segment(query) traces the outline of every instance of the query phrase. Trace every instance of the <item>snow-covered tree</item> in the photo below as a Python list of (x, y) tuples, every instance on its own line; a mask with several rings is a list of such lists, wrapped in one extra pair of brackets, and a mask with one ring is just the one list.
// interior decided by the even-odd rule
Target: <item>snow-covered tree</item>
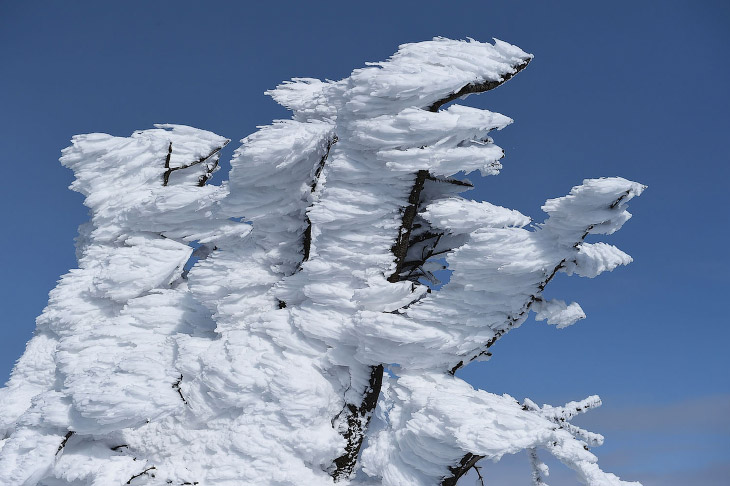
[[(545, 202), (546, 221), (533, 224), (520, 212), (458, 196), (472, 184), (456, 177), (460, 172), (497, 175), (503, 153), (488, 134), (512, 123), (506, 116), (449, 102), (499, 86), (527, 66), (532, 56), (509, 44), (438, 39), (401, 46), (389, 60), (356, 70), (344, 81), (292, 80), (267, 93), (294, 114), (246, 137), (234, 155), (229, 180), (219, 186), (206, 185), (228, 140), (206, 131), (175, 125), (161, 125), (123, 138), (98, 133), (78, 136), (60, 159), (77, 177), (70, 188), (83, 194), (92, 219), (80, 228), (77, 244), (78, 267), (62, 277), (6, 387), (0, 391), (0, 483), (4, 485), (333, 485), (453, 485), (480, 461), (525, 450), (531, 461), (533, 483), (543, 485), (548, 471), (537, 455), (549, 453), (576, 471), (581, 482), (595, 486), (627, 484), (599, 468), (589, 448), (601, 444), (603, 438), (569, 423), (572, 416), (601, 404), (596, 395), (558, 408), (476, 390), (454, 374), (470, 361), (489, 359), (494, 344), (535, 310), (536, 318), (563, 328), (585, 317), (578, 304), (542, 298), (543, 289), (558, 272), (592, 277), (632, 260), (610, 244), (584, 242), (589, 234), (611, 234), (630, 218), (625, 204), (645, 187), (620, 178), (588, 179), (565, 196)], [(446, 285), (433, 285), (445, 266), (451, 273)]]

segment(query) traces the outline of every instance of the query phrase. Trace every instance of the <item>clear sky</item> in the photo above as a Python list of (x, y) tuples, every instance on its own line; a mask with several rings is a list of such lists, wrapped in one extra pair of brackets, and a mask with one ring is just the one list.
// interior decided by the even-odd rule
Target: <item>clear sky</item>
[[(6, 379), (58, 277), (75, 265), (73, 243), (77, 226), (88, 218), (80, 196), (67, 190), (72, 175), (56, 161), (73, 134), (96, 131), (125, 136), (156, 123), (185, 123), (238, 140), (275, 118), (290, 116), (262, 92), (291, 77), (343, 78), (366, 62), (386, 59), (401, 43), (441, 37), (507, 40), (536, 55), (529, 68), (501, 88), (465, 102), (509, 115), (516, 123), (493, 136), (506, 152), (503, 174), (479, 182), (470, 196), (510, 207), (541, 221), (544, 199), (563, 195), (585, 178), (616, 175), (644, 183), (650, 188), (630, 205), (635, 217), (618, 233), (606, 239), (634, 256), (635, 263), (594, 279), (559, 277), (548, 286), (547, 296), (580, 302), (589, 318), (564, 331), (530, 321), (494, 346), (492, 361), (467, 368), (461, 375), (480, 388), (555, 404), (597, 393), (604, 399), (604, 406), (581, 421), (608, 438), (596, 451), (604, 468), (646, 485), (725, 485), (730, 471), (730, 372), (728, 312), (723, 303), (728, 291), (728, 151), (725, 145), (730, 132), (730, 3), (719, 1), (470, 1), (266, 2), (166, 1), (147, 2), (0, 2), (0, 150), (3, 175), (0, 299), (0, 378)], [(487, 480), (510, 477), (509, 484), (529, 484), (526, 458), (520, 456), (487, 473)], [(574, 484), (558, 466), (551, 484)], [(222, 157), (228, 158), (237, 144), (231, 143)]]

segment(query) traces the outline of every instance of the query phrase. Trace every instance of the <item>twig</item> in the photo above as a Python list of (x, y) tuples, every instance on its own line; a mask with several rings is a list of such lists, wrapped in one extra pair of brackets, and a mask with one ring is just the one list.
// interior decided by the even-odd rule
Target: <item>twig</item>
[(485, 486), (484, 479), (480, 473), (480, 468), (474, 464), (473, 469), (475, 470), (479, 480), (481, 484), (481, 486)]
[(152, 466), (148, 468), (137, 474), (132, 476), (126, 483), (127, 484), (131, 484), (132, 481), (138, 477), (139, 477), (146, 474), (151, 470), (156, 470), (156, 467)]
[(449, 467), (449, 471), (453, 474), (451, 476), (443, 478), (441, 485), (444, 486), (456, 486), (458, 480), (480, 461), (485, 456), (475, 455), (467, 452), (461, 460), (458, 466), (454, 467)]
[(183, 402), (187, 405), (188, 405), (188, 403), (181, 391), (180, 385), (183, 379), (183, 375), (182, 373), (176, 382), (172, 384), (172, 388), (176, 390)]
[[(206, 160), (215, 155), (231, 141), (227, 139), (222, 146), (216, 148), (208, 154), (189, 164), (178, 167), (170, 167), (170, 163), (172, 152), (172, 142), (170, 142), (165, 162), (165, 168), (166, 170), (163, 175), (163, 186), (168, 186), (170, 175), (175, 171), (185, 169), (199, 164), (206, 161)], [(209, 177), (209, 175), (201, 182), (199, 178), (199, 185), (203, 185)], [(213, 168), (217, 167), (217, 161), (216, 163)]]
[(70, 438), (75, 433), (72, 431), (68, 431), (65, 435), (62, 441), (57, 450), (56, 455), (58, 455), (66, 445), (66, 444)]

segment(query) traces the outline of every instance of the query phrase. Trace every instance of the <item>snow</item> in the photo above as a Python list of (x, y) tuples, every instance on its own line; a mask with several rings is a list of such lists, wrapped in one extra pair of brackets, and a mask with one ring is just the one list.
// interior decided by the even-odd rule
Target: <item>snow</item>
[[(204, 485), (332, 485), (333, 478), (350, 485), (434, 485), (450, 477), (467, 454), (493, 460), (525, 450), (531, 455), (535, 478), (548, 474), (534, 452), (540, 448), (576, 470), (579, 480), (594, 486), (626, 484), (599, 469), (587, 447), (600, 445), (603, 438), (568, 423), (575, 412), (601, 404), (597, 397), (555, 408), (475, 390), (452, 372), (472, 360), (489, 359), (489, 348), (535, 310), (536, 318), (563, 328), (586, 316), (578, 304), (544, 299), (541, 292), (558, 271), (592, 278), (632, 259), (611, 244), (584, 242), (588, 234), (611, 234), (630, 218), (625, 205), (645, 187), (621, 178), (589, 179), (542, 207), (549, 217), (540, 225), (516, 211), (458, 196), (470, 183), (449, 178), (463, 171), (497, 176), (503, 152), (489, 136), (513, 122), (503, 115), (456, 104), (432, 111), (468, 85), (478, 91), (501, 84), (526, 66), (532, 56), (509, 44), (438, 39), (404, 45), (386, 62), (374, 63), (337, 82), (297, 78), (267, 93), (294, 112), (291, 120), (278, 120), (243, 139), (234, 155), (229, 180), (218, 186), (206, 184), (228, 139), (209, 132), (179, 125), (160, 125), (122, 138), (98, 133), (74, 137), (60, 161), (75, 172), (71, 189), (82, 193), (91, 216), (77, 237), (78, 267), (62, 277), (37, 322), (37, 331), (0, 394), (0, 484), (13, 485), (199, 484)], [(445, 259), (451, 280), (438, 290), (429, 288)], [(340, 463), (354, 449), (352, 471)], [(374, 414), (366, 399), (372, 393), (378, 404)]]
[(536, 313), (535, 320), (540, 321), (547, 320), (547, 324), (553, 324), (560, 328), (567, 327), (574, 324), (579, 320), (586, 318), (586, 316), (580, 305), (574, 302), (568, 305), (564, 301), (555, 299), (549, 300), (540, 299), (534, 301), (532, 308)]

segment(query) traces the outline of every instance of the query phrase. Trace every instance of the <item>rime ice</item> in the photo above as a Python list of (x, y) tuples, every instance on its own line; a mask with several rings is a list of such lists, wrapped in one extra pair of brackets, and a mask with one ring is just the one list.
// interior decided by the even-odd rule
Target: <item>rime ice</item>
[[(0, 483), (7, 485), (332, 485), (454, 485), (477, 461), (527, 451), (536, 485), (549, 473), (537, 454), (550, 453), (576, 471), (579, 481), (594, 486), (629, 484), (600, 469), (588, 448), (602, 444), (603, 437), (569, 424), (574, 414), (601, 405), (597, 396), (553, 408), (473, 389), (453, 373), (470, 361), (488, 359), (499, 340), (535, 311), (538, 319), (563, 328), (586, 316), (578, 304), (542, 298), (542, 291), (558, 271), (592, 278), (632, 259), (611, 244), (583, 242), (588, 234), (611, 234), (630, 218), (625, 205), (645, 187), (620, 178), (585, 180), (566, 196), (545, 202), (546, 221), (534, 224), (520, 212), (460, 197), (471, 182), (452, 178), (460, 172), (498, 175), (503, 153), (489, 135), (513, 122), (505, 115), (449, 103), (460, 97), (496, 88), (526, 67), (532, 56), (510, 44), (440, 39), (401, 46), (391, 59), (370, 65), (337, 82), (297, 78), (267, 93), (294, 112), (291, 120), (276, 121), (244, 139), (233, 157), (230, 179), (219, 186), (206, 185), (228, 140), (210, 132), (177, 125), (160, 125), (125, 138), (100, 134), (78, 135), (60, 159), (77, 177), (71, 188), (83, 194), (92, 219), (80, 228), (77, 243), (78, 267), (62, 277), (6, 387), (0, 391)], [(439, 289), (436, 269), (451, 269), (450, 281)]]

